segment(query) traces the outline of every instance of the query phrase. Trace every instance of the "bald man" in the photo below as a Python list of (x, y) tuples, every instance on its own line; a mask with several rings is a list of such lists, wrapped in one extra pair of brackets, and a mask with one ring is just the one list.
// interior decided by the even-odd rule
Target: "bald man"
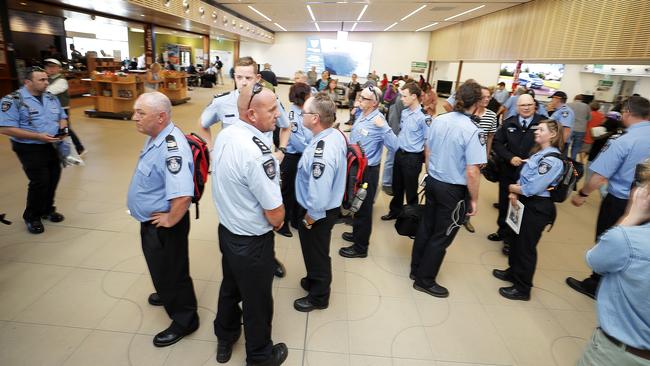
[(230, 127), (221, 131), (215, 141), (212, 159), (216, 165), (212, 175), (212, 191), (220, 222), (218, 232), (222, 261), (223, 279), (221, 284), (214, 328), (218, 342), (216, 360), (220, 363), (228, 362), (232, 354), (232, 348), (240, 336), (243, 315), (247, 365), (280, 365), (288, 356), (288, 349), (284, 343), (273, 345), (271, 338), (271, 328), (273, 313), (272, 284), (275, 269), (274, 238), (273, 230), (278, 230), (284, 223), (284, 210), (279, 182), (279, 165), (264, 134), (275, 129), (276, 120), (280, 114), (274, 93), (257, 83), (241, 89), (237, 102), (239, 117)]
[(500, 169), (499, 186), (499, 213), (497, 222), (498, 230), (487, 237), (492, 241), (504, 241), (504, 254), (509, 253), (509, 243), (513, 233), (505, 222), (508, 206), (508, 185), (516, 183), (519, 176), (518, 171), (524, 160), (528, 158), (531, 150), (535, 143), (534, 129), (544, 117), (536, 113), (535, 101), (530, 94), (522, 94), (516, 98), (517, 113), (503, 121), (502, 127), (498, 129), (494, 137), (492, 148), (499, 158)]

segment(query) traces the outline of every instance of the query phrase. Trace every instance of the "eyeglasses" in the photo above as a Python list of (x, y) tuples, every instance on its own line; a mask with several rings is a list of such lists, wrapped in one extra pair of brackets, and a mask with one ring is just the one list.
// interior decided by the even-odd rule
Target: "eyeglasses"
[(529, 108), (535, 106), (535, 104), (521, 104), (517, 106), (522, 107)]
[(373, 85), (369, 85), (368, 88), (373, 94), (375, 96), (375, 100), (379, 100), (378, 93), (377, 95), (376, 89)]
[(251, 104), (253, 99), (255, 95), (260, 93), (263, 89), (263, 85), (259, 83), (255, 83), (253, 86), (252, 90), (252, 94), (248, 104), (247, 109), (250, 109)]

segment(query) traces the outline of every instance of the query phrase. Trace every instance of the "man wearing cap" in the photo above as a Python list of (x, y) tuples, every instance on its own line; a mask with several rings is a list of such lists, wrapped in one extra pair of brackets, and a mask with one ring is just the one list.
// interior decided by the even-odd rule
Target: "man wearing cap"
[(45, 71), (48, 76), (48, 80), (49, 84), (46, 91), (57, 97), (68, 118), (69, 133), (78, 154), (83, 155), (86, 151), (83, 145), (76, 134), (71, 128), (70, 123), (70, 97), (68, 91), (69, 86), (65, 76), (61, 73), (62, 69), (62, 65), (60, 61), (52, 58), (44, 59)]
[[(551, 100), (549, 103), (549, 109), (555, 110), (554, 111), (550, 118), (562, 124), (564, 127), (563, 136), (564, 134), (564, 141), (569, 141), (568, 139), (571, 133), (575, 120), (575, 115), (572, 109), (566, 105), (567, 98), (567, 94), (561, 91), (557, 91), (551, 96)], [(564, 153), (567, 154), (567, 148), (568, 144), (565, 143)]]

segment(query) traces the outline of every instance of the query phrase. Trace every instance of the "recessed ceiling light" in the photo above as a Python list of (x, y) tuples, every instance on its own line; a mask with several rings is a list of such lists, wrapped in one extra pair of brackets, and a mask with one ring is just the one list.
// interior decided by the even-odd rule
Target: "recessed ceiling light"
[(288, 30), (284, 28), (284, 27), (277, 23), (274, 23), (277, 27), (284, 31), (286, 31)]
[(313, 21), (317, 21), (316, 20), (310, 5), (307, 5), (307, 8), (311, 17)]
[(426, 7), (427, 6), (426, 4), (421, 6), (420, 7), (407, 15), (400, 19), (402, 20), (399, 21), (403, 21), (411, 16), (415, 14)]
[(395, 22), (389, 26), (382, 31), (387, 31), (392, 28), (399, 23), (397, 22)]
[(366, 3), (357, 18), (357, 22), (358, 21), (361, 19), (368, 7), (368, 6)]
[(44, 12), (45, 11), (39, 10), (38, 9), (37, 13), (43, 14)]
[(180, 26), (182, 24), (180, 23), (176, 23), (176, 25)]
[(425, 29), (436, 25), (440, 23), (438, 22), (434, 22), (434, 23), (427, 25), (416, 30), (416, 32), (420, 31)]
[(318, 31), (320, 31), (320, 28), (317, 22), (314, 23), (317, 30)]
[(480, 5), (482, 6), (479, 6), (461, 13), (444, 19), (446, 21), (456, 18), (474, 11), (482, 8), (486, 6), (484, 5)]
[(264, 18), (269, 21), (272, 21), (269, 17), (262, 13), (258, 10), (252, 6), (249, 5), (248, 8), (249, 8)]
[(351, 28), (350, 31), (354, 31), (358, 23), (355, 22)]
[(28, 3), (22, 2), (20, 2), (20, 5), (26, 6), (27, 4)]
[(141, 17), (145, 17), (145, 14), (140, 14)]

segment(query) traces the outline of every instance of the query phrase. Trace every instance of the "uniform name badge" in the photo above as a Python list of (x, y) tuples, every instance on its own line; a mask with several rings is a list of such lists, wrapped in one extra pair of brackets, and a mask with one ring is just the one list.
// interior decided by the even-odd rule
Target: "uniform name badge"
[(364, 136), (368, 136), (369, 132), (365, 129), (364, 128), (360, 128), (360, 134)]

